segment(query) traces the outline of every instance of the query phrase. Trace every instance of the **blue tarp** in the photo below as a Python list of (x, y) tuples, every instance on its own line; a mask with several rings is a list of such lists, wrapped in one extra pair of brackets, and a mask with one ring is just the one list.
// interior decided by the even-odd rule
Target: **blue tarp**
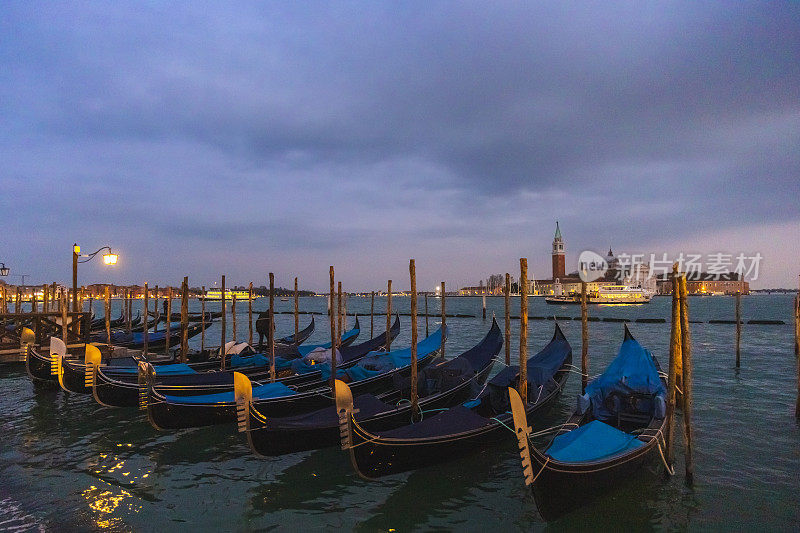
[[(411, 347), (387, 352), (370, 352), (357, 364), (346, 369), (337, 369), (337, 377), (349, 376), (351, 382), (366, 379), (411, 364)], [(421, 341), (417, 345), (417, 356), (419, 361), (441, 347), (442, 332), (440, 327), (432, 334)], [(323, 363), (312, 365), (299, 364), (297, 362), (291, 367), (298, 372), (317, 370), (321, 372), (323, 380), (330, 378), (330, 363)]]
[(590, 462), (608, 458), (628, 452), (644, 445), (636, 436), (626, 433), (598, 420), (593, 421), (567, 433), (557, 436), (546, 452), (549, 456), (558, 461), (575, 463), (580, 462)]
[[(319, 348), (330, 349), (332, 344), (329, 341), (328, 343), (312, 345), (302, 345), (298, 347), (298, 351), (301, 357), (305, 356), (315, 349)], [(361, 329), (354, 328), (342, 334), (341, 342), (343, 342), (355, 336), (359, 335)]]
[(603, 401), (614, 391), (618, 391), (624, 394), (628, 394), (632, 392), (665, 396), (666, 392), (659, 377), (658, 372), (650, 352), (644, 348), (634, 338), (626, 338), (621, 347), (617, 356), (602, 374), (587, 385), (584, 396), (588, 399), (593, 409), (594, 418), (601, 420), (608, 420), (617, 415), (608, 411)]
[[(176, 375), (197, 374), (196, 371), (186, 364), (170, 364), (166, 365), (153, 365), (156, 375), (160, 376), (171, 375)], [(131, 367), (110, 367), (105, 370), (103, 370), (109, 374), (134, 374), (138, 373), (138, 367), (133, 366)]]
[(238, 368), (248, 366), (265, 366), (269, 365), (269, 358), (262, 354), (256, 354), (248, 356), (244, 356), (237, 354), (231, 356), (230, 365), (233, 368)]
[[(184, 396), (175, 396), (169, 395), (165, 397), (169, 403), (200, 404), (231, 403), (235, 402), (235, 396), (233, 391), (219, 393), (202, 395)], [(282, 383), (276, 382), (253, 387), (252, 392), (253, 399), (262, 399), (282, 397), (296, 394), (296, 392)]]

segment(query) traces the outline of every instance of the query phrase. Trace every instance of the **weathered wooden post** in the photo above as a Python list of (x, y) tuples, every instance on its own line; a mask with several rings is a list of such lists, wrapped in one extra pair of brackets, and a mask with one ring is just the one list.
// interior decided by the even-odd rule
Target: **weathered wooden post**
[(148, 285), (146, 281), (144, 284), (143, 309), (143, 318), (144, 322), (143, 333), (143, 354), (145, 358), (148, 353), (149, 327), (149, 294)]
[(113, 350), (111, 340), (111, 321), (110, 317), (111, 313), (111, 306), (109, 286), (106, 284), (104, 292), (104, 303), (105, 323), (105, 327), (107, 339), (107, 344), (109, 349)]
[(167, 311), (165, 331), (165, 355), (169, 355), (171, 342), (171, 327), (172, 305), (173, 293), (172, 288), (173, 287), (169, 286), (167, 292)]
[(795, 353), (797, 365), (797, 389), (796, 412), (796, 418), (800, 419), (800, 290), (799, 290), (795, 300), (795, 307), (794, 311), (795, 323)]
[(527, 385), (527, 348), (528, 306), (527, 295), (528, 291), (527, 274), (527, 258), (520, 258), (520, 270), (521, 274), (519, 283), (520, 285), (520, 342), (519, 367), (519, 382), (518, 389), (521, 399), (527, 404), (528, 400)]
[(482, 296), (482, 318), (485, 322), (486, 318), (486, 293), (484, 292)]
[(331, 342), (331, 370), (330, 383), (332, 394), (335, 404), (335, 379), (336, 381), (335, 355), (337, 347), (336, 324), (333, 311), (334, 307), (335, 288), (334, 267), (330, 266), (329, 272), (330, 278), (330, 287), (328, 305), (329, 311)]
[(160, 293), (158, 284), (154, 289), (154, 311), (153, 315), (155, 319), (154, 332), (158, 332), (158, 325), (160, 321), (161, 316), (159, 306), (159, 297)]
[(426, 339), (429, 335), (429, 325), (428, 314), (429, 316), (428, 309), (428, 293), (426, 290), (424, 293), (425, 316), (425, 318), (426, 334), (425, 332)]
[(440, 356), (443, 360), (445, 357), (446, 325), (446, 312), (445, 287), (445, 283), (446, 282), (442, 281), (440, 287), (441, 298), (440, 299), (441, 323), (442, 336), (441, 337)]
[(692, 418), (693, 402), (692, 389), (693, 385), (692, 380), (692, 361), (691, 338), (689, 322), (688, 295), (686, 277), (682, 275), (680, 279), (681, 329), (681, 348), (683, 379), (683, 408), (685, 455), (685, 469), (686, 483), (692, 486), (694, 469), (693, 456), (693, 435)]
[(131, 334), (132, 328), (132, 289), (126, 289), (126, 303), (127, 311), (126, 322), (126, 326), (127, 333)]
[(67, 296), (63, 289), (60, 293), (60, 307), (62, 326), (62, 338), (67, 347), (69, 343), (68, 336), (68, 315)]
[(340, 280), (337, 287), (337, 339), (338, 345), (341, 346), (342, 340), (342, 336), (344, 327), (343, 320), (343, 304), (342, 285)]
[(252, 280), (249, 284), (248, 299), (248, 343), (251, 347), (253, 343), (253, 326), (252, 311), (253, 289), (253, 285)]
[(581, 388), (582, 394), (584, 393), (588, 382), (589, 362), (588, 349), (589, 335), (588, 320), (587, 297), (587, 284), (583, 280), (581, 283), (581, 312), (582, 336), (581, 383)]
[(741, 294), (738, 290), (735, 295), (735, 319), (736, 323), (735, 342), (735, 346), (736, 368), (740, 368), (740, 345), (742, 321), (741, 318)]
[(668, 374), (667, 406), (666, 410), (667, 424), (665, 439), (666, 455), (666, 473), (670, 475), (673, 473), (672, 468), (674, 461), (675, 420), (677, 389), (677, 376), (679, 362), (681, 358), (681, 330), (680, 305), (679, 301), (680, 295), (680, 289), (678, 277), (678, 266), (676, 262), (673, 266), (672, 285), (672, 304), (669, 361)]
[(231, 315), (232, 319), (232, 340), (237, 343), (237, 326), (236, 307), (237, 297), (234, 291), (232, 295)]
[(505, 362), (506, 366), (510, 366), (510, 337), (511, 333), (510, 314), (510, 273), (505, 273), (504, 298), (504, 308), (505, 330), (504, 334)]
[(371, 291), (370, 317), (370, 338), (374, 338), (374, 299), (375, 291)]
[(225, 351), (226, 337), (226, 317), (227, 311), (226, 307), (225, 280), (225, 275), (222, 275), (221, 280), (221, 342), (220, 346), (221, 364), (221, 369), (224, 370), (226, 366), (226, 355)]
[(201, 299), (201, 353), (205, 348), (205, 342), (206, 308), (205, 304), (206, 302), (206, 293), (205, 286), (201, 286), (201, 292), (202, 290)]
[(270, 355), (270, 379), (272, 383), (276, 380), (276, 371), (274, 337), (275, 328), (274, 317), (274, 273), (270, 272), (269, 275), (269, 319), (268, 348)]
[(294, 279), (294, 343), (297, 344), (299, 335), (299, 290), (298, 279), (296, 276)]
[(392, 301), (392, 280), (388, 280), (387, 300), (386, 317), (386, 351), (390, 351), (391, 343), (391, 337), (390, 333), (391, 325)]
[(188, 276), (185, 276), (183, 280), (181, 291), (181, 337), (180, 360), (183, 363), (187, 363), (188, 353)]
[(49, 305), (48, 292), (48, 285), (44, 283), (43, 288), (43, 295), (42, 312), (46, 314), (49, 310), (48, 303)]
[(411, 387), (411, 399), (412, 417), (417, 420), (420, 414), (419, 410), (418, 387), (417, 348), (418, 336), (417, 313), (417, 298), (416, 283), (415, 260), (411, 259), (409, 265), (411, 292), (411, 371), (410, 375)]
[(341, 311), (340, 313), (342, 317), (342, 323), (340, 327), (340, 336), (343, 331), (347, 329), (347, 292), (343, 293), (339, 292), (339, 297), (341, 301)]

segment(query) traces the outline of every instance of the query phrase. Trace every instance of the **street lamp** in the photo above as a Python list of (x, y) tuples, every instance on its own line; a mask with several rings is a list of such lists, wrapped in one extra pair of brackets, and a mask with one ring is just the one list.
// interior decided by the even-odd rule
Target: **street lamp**
[[(78, 263), (85, 263), (90, 261), (102, 251), (107, 250), (107, 253), (103, 254), (103, 261), (105, 265), (112, 266), (117, 264), (118, 258), (118, 254), (113, 253), (112, 249), (108, 246), (104, 246), (90, 254), (80, 254), (80, 246), (74, 243), (73, 248), (73, 291), (72, 304), (73, 312), (78, 312), (77, 281), (77, 267)], [(83, 258), (82, 260), (78, 258)]]
[(7, 267), (6, 267), (4, 263), (0, 263), (0, 276), (8, 276), (10, 271), (11, 270)]

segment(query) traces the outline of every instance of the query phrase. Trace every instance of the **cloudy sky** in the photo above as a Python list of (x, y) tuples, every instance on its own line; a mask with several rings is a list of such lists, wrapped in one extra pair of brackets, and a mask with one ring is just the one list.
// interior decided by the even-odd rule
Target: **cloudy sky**
[(176, 283), (187, 274), (192, 285), (209, 284), (224, 272), (230, 282), (263, 284), (270, 270), (283, 286), (296, 274), (305, 288), (324, 289), (331, 263), (347, 290), (379, 288), (391, 277), (397, 287), (408, 287), (408, 258), (415, 257), (421, 290), (443, 279), (451, 286), (469, 284), (496, 272), (518, 272), (518, 257), (528, 257), (534, 277), (548, 278), (554, 221), (560, 220), (571, 268), (583, 249), (635, 252), (763, 254), (757, 287), (795, 286), (800, 261), (800, 3), (688, 2), (573, 3), (425, 2), (115, 2), (71, 3), (3, 2), (0, 12), (0, 208), (4, 212), (0, 260), (33, 283), (69, 280), (72, 241), (91, 251), (109, 243), (121, 256), (113, 272), (96, 262), (81, 267), (80, 282)]

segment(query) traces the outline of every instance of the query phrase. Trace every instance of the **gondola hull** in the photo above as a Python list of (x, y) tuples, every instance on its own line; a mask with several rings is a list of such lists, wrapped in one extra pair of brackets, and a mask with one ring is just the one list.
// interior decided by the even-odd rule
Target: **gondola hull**
[(539, 512), (544, 520), (552, 521), (580, 507), (634, 476), (644, 467), (654, 462), (659, 452), (657, 443), (655, 439), (631, 454), (625, 455), (615, 460), (592, 464), (559, 464), (553, 467), (542, 468), (541, 461), (533, 461), (534, 476), (541, 471), (533, 486), (532, 490)]
[[(164, 396), (152, 394), (152, 389), (148, 401), (148, 416), (152, 424), (159, 429), (176, 429), (205, 426), (223, 423), (235, 423), (237, 415), (235, 402), (224, 402), (212, 405), (206, 404), (180, 403), (176, 401), (165, 401)], [(333, 404), (330, 388), (321, 383), (319, 388), (285, 397), (255, 400), (254, 405), (265, 417), (284, 417), (320, 409)], [(380, 393), (390, 389), (395, 376), (409, 376), (410, 368), (400, 370), (353, 383), (352, 389), (360, 393)], [(437, 352), (432, 352), (429, 356), (419, 361), (420, 369), (432, 362)]]
[[(252, 410), (249, 414), (249, 424), (247, 434), (248, 441), (253, 452), (262, 456), (277, 456), (297, 452), (335, 446), (339, 445), (340, 439), (339, 422), (335, 407), (326, 408), (327, 423), (311, 427), (276, 426), (253, 415)], [(411, 410), (408, 402), (404, 402), (393, 411), (359, 422), (366, 428), (373, 431), (383, 431), (395, 428), (408, 423), (411, 416)], [(446, 408), (467, 400), (471, 397), (471, 382), (466, 382), (458, 387), (420, 402), (420, 409), (424, 411)], [(476, 376), (475, 381), (482, 384), (491, 369), (491, 365), (483, 373)]]
[[(355, 440), (349, 450), (353, 464), (359, 474), (363, 477), (371, 479), (434, 465), (508, 439), (508, 425), (514, 426), (510, 415), (499, 417), (501, 424), (490, 424), (484, 427), (459, 434), (451, 434), (425, 439), (382, 439), (378, 442), (369, 442), (365, 440)], [(529, 408), (527, 412), (529, 423), (548, 410), (559, 396), (569, 372), (565, 370), (558, 373), (550, 390), (537, 402), (528, 404)], [(564, 365), (571, 365), (571, 352)]]

